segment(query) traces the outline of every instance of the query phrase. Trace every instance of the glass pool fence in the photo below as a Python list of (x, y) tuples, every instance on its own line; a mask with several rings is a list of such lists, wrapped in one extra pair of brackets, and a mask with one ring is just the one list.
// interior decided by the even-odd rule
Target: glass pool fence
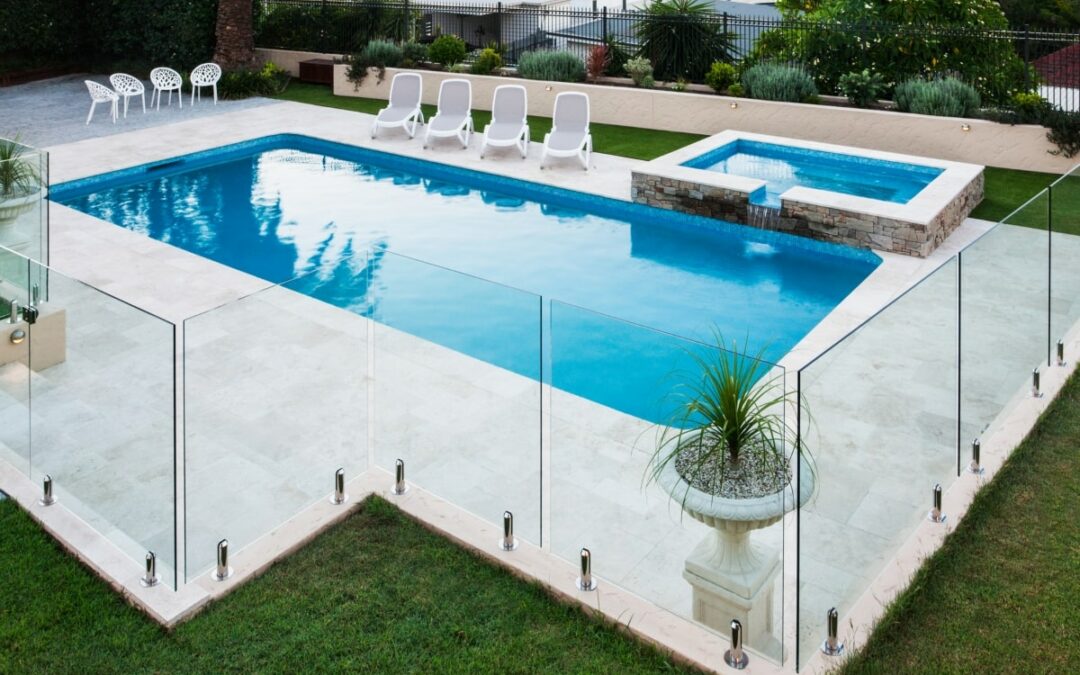
[[(408, 482), (498, 527), (511, 511), (517, 537), (575, 565), (587, 548), (597, 578), (726, 637), (735, 618), (752, 658), (803, 669), (826, 641), (829, 610), (843, 620), (929, 514), (934, 487), (981, 478), (967, 472), (974, 438), (988, 438), (1032, 391), (1034, 373), (1057, 367), (1059, 339), (1070, 360), (1080, 313), (1080, 176), (1064, 175), (819, 356), (795, 369), (753, 360), (714, 340), (676, 336), (383, 250), (364, 251), (189, 318), (179, 326), (48, 268), (20, 251), (0, 249), (3, 306), (16, 309), (0, 343), (0, 457), (43, 488), (48, 477), (54, 497), (131, 560), (133, 579), (152, 550), (164, 584), (174, 589), (213, 570), (217, 543), (228, 538), (234, 557), (332, 492), (339, 468), (349, 480), (377, 467), (389, 478), (402, 461)], [(788, 465), (782, 498), (751, 523), (686, 497), (692, 492), (656, 467), (655, 453), (697, 420), (674, 422), (706, 364), (731, 363), (754, 364), (753, 386), (786, 392), (772, 406)]]
[(1080, 298), (1080, 176), (1074, 168), (942, 264), (935, 271), (797, 372), (800, 409), (808, 412), (799, 422), (800, 437), (817, 466), (815, 495), (798, 512), (797, 665), (803, 668), (828, 639), (828, 612), (835, 607), (841, 622), (934, 508), (935, 487), (945, 491), (956, 481), (982, 480), (981, 474), (970, 470), (972, 460), (1021, 402), (1035, 395), (1047, 369), (1060, 367), (1059, 353), (1075, 359)]

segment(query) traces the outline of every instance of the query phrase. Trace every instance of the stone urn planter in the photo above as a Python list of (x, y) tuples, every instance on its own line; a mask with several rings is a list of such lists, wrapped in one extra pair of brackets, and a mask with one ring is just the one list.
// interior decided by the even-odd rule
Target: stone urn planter
[(795, 434), (787, 424), (786, 410), (793, 404), (782, 375), (764, 356), (764, 348), (753, 354), (744, 351), (745, 343), (728, 342), (715, 330), (716, 348), (689, 353), (701, 372), (676, 385), (677, 404), (669, 422), (660, 427), (656, 449), (648, 470), (648, 478), (671, 496), (689, 516), (712, 528), (686, 559), (682, 577), (693, 587), (692, 614), (695, 620), (726, 634), (733, 618), (741, 622), (746, 644), (770, 656), (780, 656), (781, 644), (772, 633), (775, 578), (781, 573), (780, 546), (766, 546), (760, 537), (752, 543), (751, 533), (781, 521), (785, 514), (808, 501), (815, 489), (811, 459), (803, 446), (791, 447), (788, 441)]
[(42, 198), (40, 189), (31, 193), (22, 194), (8, 197), (0, 196), (0, 229), (8, 227), (16, 221), (18, 217), (34, 209)]
[(657, 477), (657, 483), (677, 501), (688, 516), (710, 527), (712, 531), (701, 541), (686, 560), (683, 576), (693, 587), (693, 619), (725, 633), (734, 618), (742, 623), (747, 645), (766, 652), (779, 648), (779, 643), (771, 634), (773, 619), (773, 581), (780, 572), (779, 548), (751, 542), (751, 532), (768, 527), (782, 520), (785, 514), (806, 503), (813, 494), (815, 479), (808, 460), (804, 460), (801, 467), (799, 498), (796, 502), (792, 483), (774, 494), (752, 498), (730, 498), (715, 496), (694, 488), (677, 472), (674, 461), (666, 464)]

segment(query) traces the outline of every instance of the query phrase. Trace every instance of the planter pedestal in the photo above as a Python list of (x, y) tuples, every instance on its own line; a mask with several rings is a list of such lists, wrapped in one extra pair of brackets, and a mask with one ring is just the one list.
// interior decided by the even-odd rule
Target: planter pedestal
[(725, 529), (714, 529), (697, 546), (685, 561), (683, 577), (692, 587), (692, 619), (726, 635), (732, 619), (738, 619), (743, 627), (745, 644), (768, 654), (776, 641), (772, 634), (775, 579), (780, 567), (780, 557), (778, 550), (749, 543), (749, 530), (738, 533)]

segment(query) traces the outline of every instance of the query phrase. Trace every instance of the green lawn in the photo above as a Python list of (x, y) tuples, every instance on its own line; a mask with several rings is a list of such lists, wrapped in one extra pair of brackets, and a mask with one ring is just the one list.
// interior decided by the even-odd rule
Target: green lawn
[[(594, 151), (644, 160), (654, 159), (702, 138), (702, 135), (593, 123)], [(1001, 220), (1056, 179), (1056, 175), (988, 167), (986, 171), (986, 198), (973, 213), (973, 217), (994, 221)], [(387, 104), (384, 100), (334, 96), (328, 86), (300, 82), (293, 80), (279, 99), (288, 100), (374, 114)], [(1080, 235), (1080, 186), (1059, 207), (1055, 206), (1055, 229)], [(1045, 204), (1041, 212), (1035, 207), (1010, 220), (1015, 224), (1046, 228)], [(545, 117), (529, 117), (533, 138), (538, 141), (550, 130), (551, 120)], [(476, 110), (473, 116), (478, 131), (490, 120), (490, 112)], [(429, 116), (435, 112), (434, 106), (424, 106), (425, 115)]]
[(891, 672), (916, 673), (1080, 673), (1080, 479), (1080, 377), (1075, 376), (992, 483), (981, 492), (954, 533), (918, 572), (912, 584), (889, 610), (864, 649), (844, 665), (843, 675)]
[(11, 500), (0, 502), (0, 673), (340, 672), (553, 672), (630, 673), (691, 672), (613, 626), (588, 617), (579, 609), (553, 601), (539, 586), (526, 583), (423, 528), (386, 502), (373, 497), (345, 521), (168, 635), (120, 599), (109, 587), (68, 556)]

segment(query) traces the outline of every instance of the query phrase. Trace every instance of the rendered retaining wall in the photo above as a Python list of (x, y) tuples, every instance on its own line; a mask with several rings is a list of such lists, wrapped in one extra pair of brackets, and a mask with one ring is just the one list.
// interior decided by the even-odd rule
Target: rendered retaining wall
[[(556, 94), (562, 91), (583, 91), (590, 94), (593, 122), (679, 131), (708, 135), (731, 129), (986, 165), (1062, 174), (1071, 168), (1073, 160), (1048, 154), (1055, 147), (1046, 140), (1046, 129), (1032, 125), (1010, 126), (982, 120), (967, 120), (821, 105), (781, 103), (694, 93), (582, 84), (546, 82), (496, 76), (478, 76), (420, 70), (425, 82), (424, 102), (435, 104), (440, 81), (450, 77), (464, 77), (473, 81), (475, 109), (488, 110), (494, 88), (500, 84), (521, 84), (528, 90), (530, 114), (550, 116)], [(335, 95), (388, 99), (390, 79), (398, 69), (387, 69), (387, 79), (380, 84), (371, 76), (358, 89), (345, 78), (346, 65), (335, 66)], [(328, 57), (322, 54), (259, 49), (260, 54), (291, 71), (302, 58)], [(971, 131), (962, 131), (962, 124), (970, 125)]]

